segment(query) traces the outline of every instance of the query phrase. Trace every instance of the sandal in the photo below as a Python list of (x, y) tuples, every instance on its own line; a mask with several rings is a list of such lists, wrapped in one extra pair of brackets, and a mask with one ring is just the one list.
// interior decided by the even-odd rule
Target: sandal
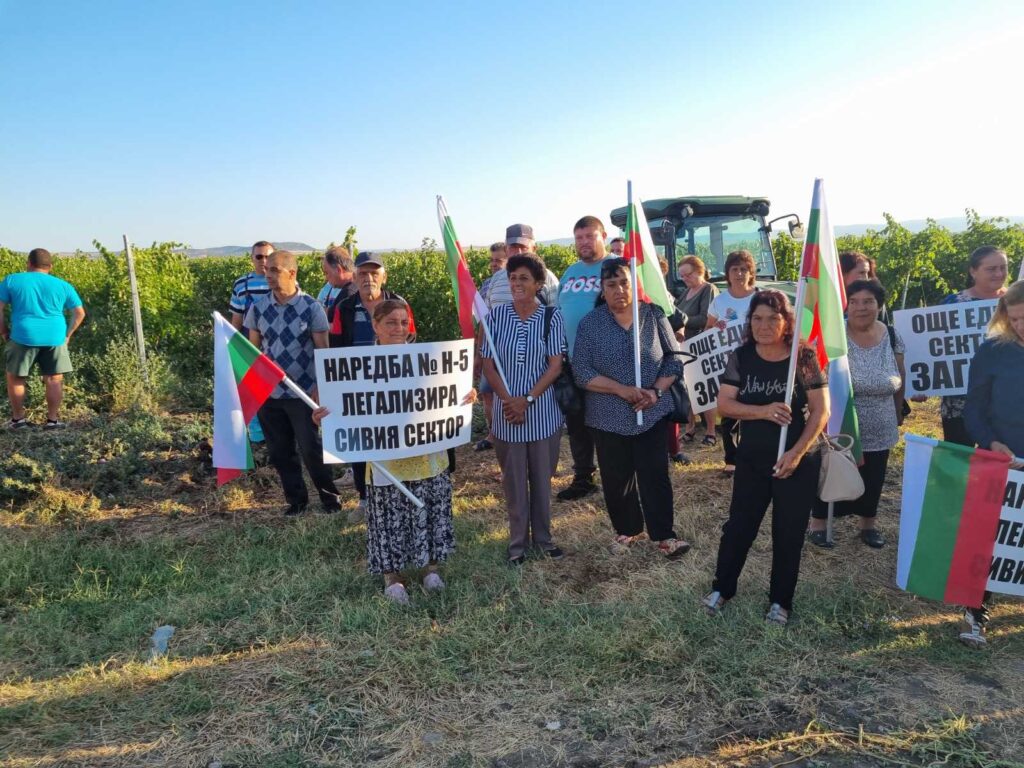
[(703, 597), (700, 603), (705, 613), (710, 616), (719, 616), (723, 611), (728, 601), (722, 597), (721, 593), (717, 591), (712, 591)]
[(678, 558), (687, 553), (691, 547), (690, 543), (681, 539), (667, 539), (658, 543), (658, 548), (668, 559), (673, 560)]
[(703, 438), (701, 442), (703, 446), (714, 447), (717, 445), (717, 436), (713, 434), (707, 433)]
[(617, 555), (621, 555), (628, 552), (631, 546), (640, 536), (616, 535), (610, 548), (611, 553)]
[(834, 547), (834, 543), (829, 541), (827, 537), (827, 531), (822, 530), (807, 531), (807, 539), (816, 546), (823, 548), (830, 549)]
[(684, 431), (680, 436), (681, 440), (685, 443), (692, 443), (695, 439), (696, 435), (696, 431)]

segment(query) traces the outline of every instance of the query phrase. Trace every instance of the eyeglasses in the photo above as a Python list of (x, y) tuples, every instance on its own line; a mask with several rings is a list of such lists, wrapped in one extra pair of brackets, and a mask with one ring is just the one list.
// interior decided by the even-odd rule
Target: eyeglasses
[(268, 255), (264, 254), (255, 254), (251, 257), (258, 261), (265, 261), (268, 259)]

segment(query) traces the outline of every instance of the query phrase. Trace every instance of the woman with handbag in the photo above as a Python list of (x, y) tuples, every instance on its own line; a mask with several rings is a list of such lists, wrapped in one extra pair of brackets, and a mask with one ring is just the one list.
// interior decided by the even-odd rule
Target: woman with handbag
[[(731, 354), (721, 381), (718, 404), (722, 415), (739, 420), (741, 426), (729, 516), (723, 527), (712, 590), (701, 602), (706, 611), (716, 615), (737, 592), (737, 582), (768, 506), (772, 505), (772, 565), (766, 621), (783, 626), (787, 623), (797, 582), (804, 535), (817, 491), (821, 457), (815, 446), (829, 416), (827, 381), (811, 348), (799, 347), (792, 403), (786, 404), (786, 389), (795, 321), (788, 299), (780, 291), (766, 290), (758, 292), (751, 300), (748, 317), (750, 332), (747, 341)], [(787, 440), (782, 458), (777, 458), (780, 430), (788, 424)]]
[[(901, 337), (878, 319), (879, 310), (885, 305), (885, 292), (881, 284), (873, 280), (856, 280), (847, 287), (847, 318), (848, 358), (864, 461), (859, 468), (865, 491), (857, 500), (834, 502), (833, 517), (858, 515), (861, 541), (869, 547), (877, 549), (884, 546), (885, 539), (875, 526), (878, 506), (885, 479), (890, 449), (899, 441), (899, 426), (903, 421), (904, 376), (903, 358), (905, 347)], [(813, 512), (808, 538), (814, 544), (821, 547), (831, 547), (826, 535), (827, 503), (818, 501)]]
[[(638, 305), (641, 375), (641, 387), (635, 386), (633, 324), (633, 289), (627, 260), (609, 257), (602, 262), (600, 277), (601, 290), (595, 309), (584, 317), (577, 330), (573, 355), (573, 371), (578, 385), (585, 390), (585, 422), (594, 436), (605, 501), (616, 536), (612, 552), (623, 553), (645, 530), (665, 556), (675, 559), (690, 549), (690, 543), (678, 538), (673, 528), (673, 499), (665, 444), (675, 402), (669, 388), (682, 374), (682, 365), (673, 353), (679, 352), (671, 326), (660, 308), (643, 302)], [(638, 425), (636, 413), (643, 413), (642, 423)]]
[[(494, 446), (501, 469), (509, 523), (508, 563), (513, 566), (522, 566), (530, 543), (545, 557), (555, 560), (563, 558), (563, 551), (552, 541), (550, 508), (551, 480), (557, 466), (564, 417), (556, 402), (553, 385), (560, 373), (565, 342), (562, 315), (558, 309), (541, 305), (537, 294), (545, 285), (546, 270), (540, 258), (531, 253), (520, 253), (507, 258), (506, 269), (512, 302), (494, 306), (489, 316), (490, 339), (485, 339), (481, 352), (484, 374), (495, 393), (491, 420)], [(495, 359), (500, 360), (506, 381), (498, 375)]]

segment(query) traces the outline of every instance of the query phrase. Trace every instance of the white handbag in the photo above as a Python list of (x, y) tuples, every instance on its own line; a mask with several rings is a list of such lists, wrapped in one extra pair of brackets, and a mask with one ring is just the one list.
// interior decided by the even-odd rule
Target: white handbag
[(818, 498), (825, 502), (852, 501), (863, 495), (865, 487), (852, 451), (854, 440), (850, 435), (840, 434), (829, 437), (822, 435), (820, 449), (822, 458), (818, 486)]

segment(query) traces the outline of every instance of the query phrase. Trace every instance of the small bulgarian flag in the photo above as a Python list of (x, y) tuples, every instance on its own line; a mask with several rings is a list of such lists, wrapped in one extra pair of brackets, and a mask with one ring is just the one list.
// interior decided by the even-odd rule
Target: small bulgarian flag
[(1009, 468), (1009, 458), (1001, 454), (907, 434), (903, 481), (902, 501), (896, 583), (901, 588), (924, 597), (974, 608), (981, 604), (988, 578)]
[(675, 306), (668, 292), (647, 222), (646, 216), (641, 214), (643, 204), (633, 199), (628, 204), (626, 227), (626, 241), (623, 256), (627, 261), (636, 257), (637, 284), (636, 289), (637, 297), (642, 301), (655, 304), (663, 310), (666, 316), (671, 316), (675, 311)]
[(822, 179), (816, 178), (801, 265), (801, 277), (805, 282), (802, 308), (798, 309), (801, 321), (801, 339), (815, 348), (822, 369), (828, 368), (828, 376), (831, 410), (826, 432), (831, 435), (846, 434), (853, 438), (852, 452), (858, 463), (862, 462), (862, 449), (850, 370), (844, 313), (847, 301), (833, 232), (829, 220)]
[(451, 279), (461, 332), (463, 338), (474, 338), (474, 318), (481, 321), (487, 314), (487, 309), (482, 300), (469, 270), (461, 245), (458, 240), (451, 218), (448, 214), (443, 197), (439, 195), (437, 199), (437, 212), (447, 258), (448, 269)]
[(217, 482), (219, 486), (238, 477), (243, 470), (252, 469), (254, 465), (246, 427), (277, 385), (285, 378), (285, 373), (269, 357), (262, 353), (218, 313), (214, 311), (214, 412), (213, 465), (217, 470)]

